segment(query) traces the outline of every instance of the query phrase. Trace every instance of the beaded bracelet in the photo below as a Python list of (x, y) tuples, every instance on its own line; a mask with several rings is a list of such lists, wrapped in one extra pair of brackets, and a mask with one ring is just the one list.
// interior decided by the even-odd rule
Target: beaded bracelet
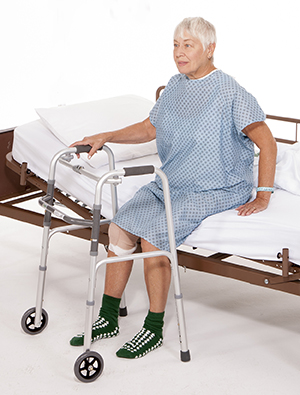
[(274, 193), (274, 188), (270, 187), (257, 187), (256, 190), (257, 192), (264, 191)]

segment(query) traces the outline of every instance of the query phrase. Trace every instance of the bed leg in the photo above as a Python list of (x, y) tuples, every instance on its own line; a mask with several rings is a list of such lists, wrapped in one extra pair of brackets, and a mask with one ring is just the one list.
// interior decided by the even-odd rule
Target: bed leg
[(21, 166), (20, 181), (20, 185), (22, 186), (26, 186), (27, 169), (27, 163), (25, 162), (23, 162)]
[(282, 276), (284, 277), (288, 277), (289, 275), (290, 266), (289, 257), (289, 249), (285, 248), (283, 248), (282, 251), (282, 253), (278, 253), (278, 258), (282, 258)]

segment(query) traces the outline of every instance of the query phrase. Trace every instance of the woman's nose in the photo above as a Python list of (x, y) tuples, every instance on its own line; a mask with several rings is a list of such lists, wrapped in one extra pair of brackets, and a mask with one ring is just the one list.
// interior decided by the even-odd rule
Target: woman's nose
[(182, 47), (178, 47), (174, 49), (174, 53), (177, 58), (183, 56), (184, 56), (184, 52)]

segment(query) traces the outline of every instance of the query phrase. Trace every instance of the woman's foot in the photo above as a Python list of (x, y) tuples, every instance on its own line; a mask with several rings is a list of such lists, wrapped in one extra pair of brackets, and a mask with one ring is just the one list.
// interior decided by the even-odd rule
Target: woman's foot
[(126, 343), (118, 350), (116, 354), (118, 357), (132, 359), (136, 358), (140, 358), (144, 356), (148, 353), (162, 346), (163, 342), (163, 338), (147, 329), (143, 327), (130, 341)]
[[(102, 306), (99, 312), (98, 318), (94, 323), (92, 327), (92, 336), (91, 341), (93, 342), (99, 339), (115, 337), (119, 334), (118, 317), (119, 311), (119, 307), (121, 299), (110, 296), (104, 294), (102, 300)], [(82, 346), (84, 343), (84, 332), (74, 337), (69, 341), (72, 346)]]
[[(94, 323), (92, 327), (92, 336), (91, 341), (94, 342), (97, 340), (105, 338), (109, 338), (117, 336), (119, 333), (119, 326), (115, 324), (112, 324), (104, 318), (100, 316), (97, 319)], [(70, 345), (75, 346), (83, 346), (84, 342), (84, 332), (82, 332), (82, 333), (75, 336), (70, 340)]]
[(149, 311), (145, 319), (143, 327), (130, 341), (126, 343), (118, 350), (116, 354), (118, 357), (131, 359), (143, 357), (148, 353), (162, 346), (163, 342), (163, 338), (164, 312), (160, 313), (154, 313)]

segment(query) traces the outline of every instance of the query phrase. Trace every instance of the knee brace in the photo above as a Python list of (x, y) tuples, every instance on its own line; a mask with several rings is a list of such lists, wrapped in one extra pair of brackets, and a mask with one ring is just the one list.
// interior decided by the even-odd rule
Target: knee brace
[(132, 234), (119, 227), (115, 223), (111, 223), (109, 227), (108, 236), (109, 234), (109, 250), (118, 256), (123, 256), (128, 254), (132, 254), (137, 248), (137, 241), (139, 237)]

